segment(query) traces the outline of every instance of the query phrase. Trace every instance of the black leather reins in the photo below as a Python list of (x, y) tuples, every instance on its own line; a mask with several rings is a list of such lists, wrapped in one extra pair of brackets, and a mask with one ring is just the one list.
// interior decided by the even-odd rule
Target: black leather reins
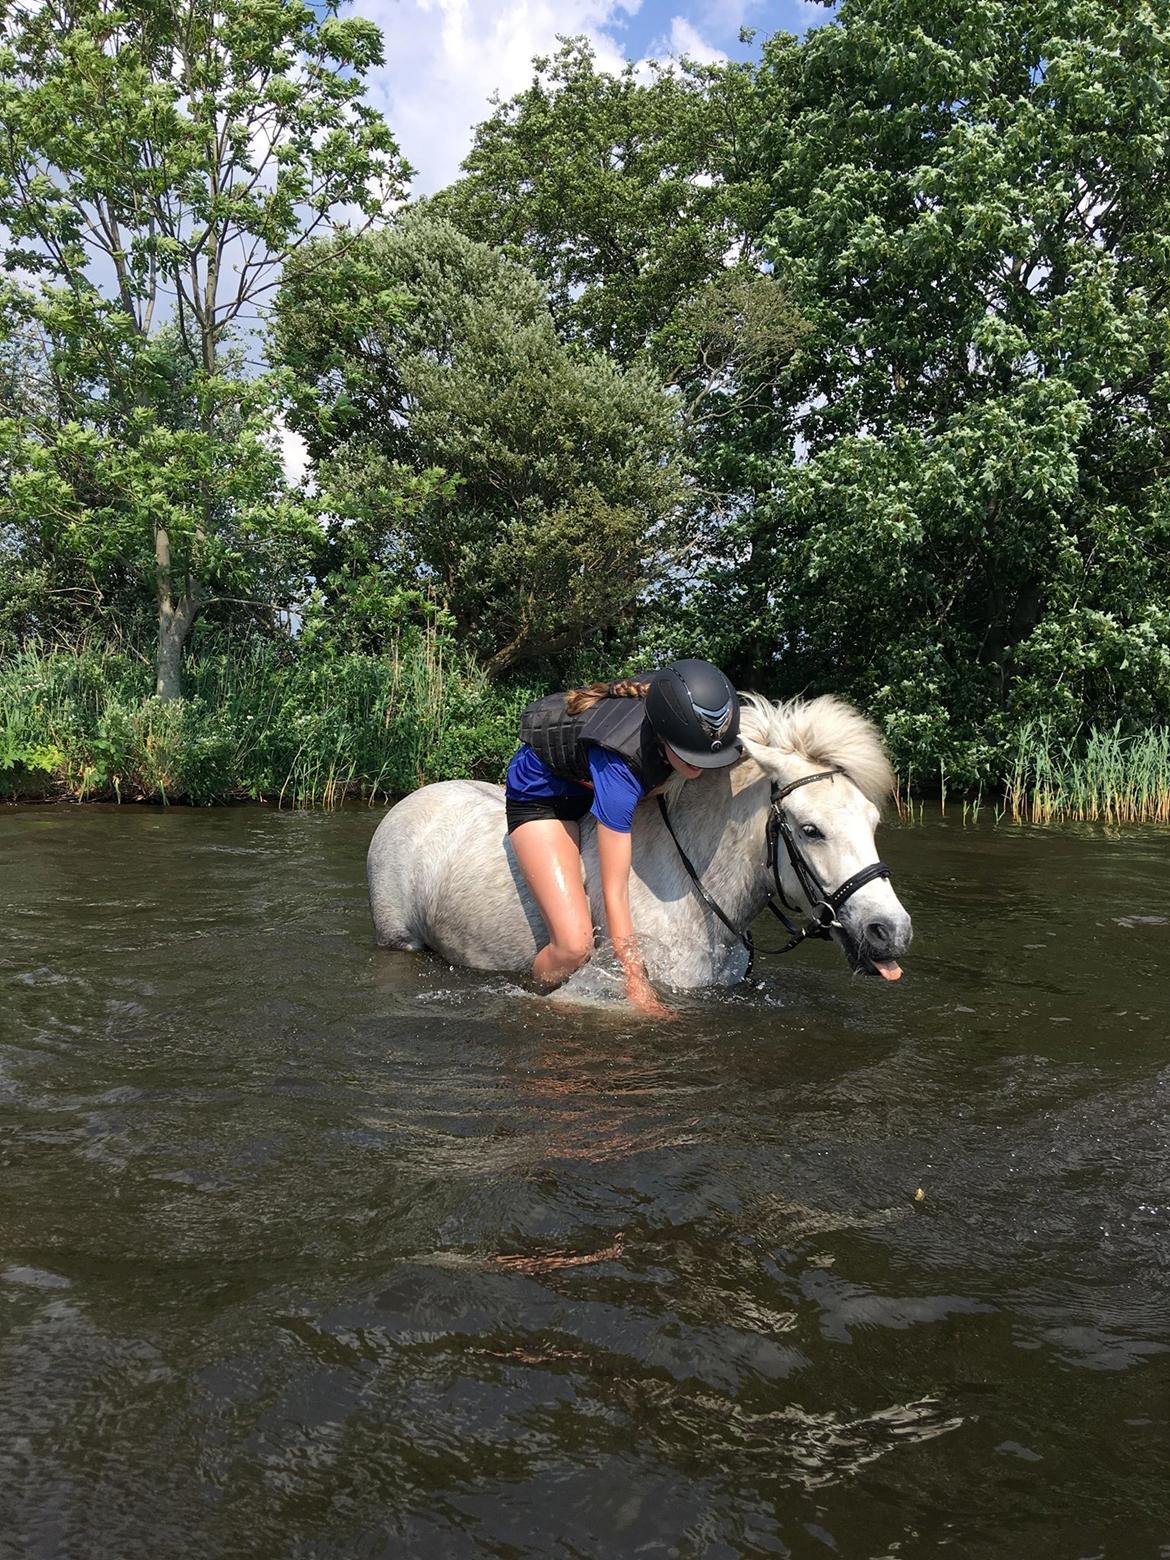
[(749, 930), (739, 930), (704, 887), (696, 869), (680, 843), (669, 816), (665, 796), (660, 794), (657, 799), (663, 822), (675, 845), (681, 860), (703, 903), (747, 950), (749, 957), (745, 978), (750, 975), (755, 955), (754, 943)]
[[(803, 927), (796, 926), (776, 903), (770, 888), (765, 907), (782, 922), (791, 939), (778, 953), (787, 953), (809, 938), (829, 939), (833, 931), (841, 928), (838, 912), (847, 900), (870, 881), (891, 876), (889, 868), (879, 860), (860, 870), (830, 892), (826, 889), (799, 847), (782, 805), (791, 792), (807, 784), (831, 779), (846, 772), (837, 767), (796, 779), (782, 787), (773, 780), (766, 834), (767, 855), (766, 867), (772, 876), (777, 899), (796, 915), (801, 910), (786, 897), (782, 884), (779, 844), (782, 840), (790, 863), (810, 907), (808, 920)], [(748, 951), (749, 959), (744, 979), (751, 975), (756, 950), (749, 930), (739, 930), (704, 887), (698, 873), (683, 848), (671, 822), (664, 795), (658, 795), (659, 812), (701, 901)]]

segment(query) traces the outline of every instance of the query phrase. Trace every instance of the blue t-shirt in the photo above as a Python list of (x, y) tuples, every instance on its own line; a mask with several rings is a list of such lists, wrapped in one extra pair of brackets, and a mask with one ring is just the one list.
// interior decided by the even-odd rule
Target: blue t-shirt
[[(630, 833), (634, 810), (645, 794), (641, 783), (629, 766), (618, 754), (595, 744), (589, 744), (588, 753), (594, 800), (590, 810), (597, 819), (615, 832)], [(506, 789), (508, 797), (525, 800), (570, 795), (586, 795), (591, 787), (557, 776), (530, 747), (522, 744), (512, 760), (507, 774)]]

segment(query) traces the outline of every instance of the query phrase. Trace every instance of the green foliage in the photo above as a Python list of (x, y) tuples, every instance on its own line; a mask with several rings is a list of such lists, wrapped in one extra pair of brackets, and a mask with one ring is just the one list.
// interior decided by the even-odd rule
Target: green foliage
[[(215, 649), (216, 631), (207, 631), (188, 664), (188, 697), (167, 703), (149, 695), (150, 669), (141, 659), (107, 649), (78, 653), (31, 648), (0, 662), (0, 798), (60, 798), (207, 803), (252, 799), (293, 807), (333, 807), (348, 799), (386, 800), (433, 780), (469, 776), (499, 781), (515, 747), (520, 711), (545, 685), (489, 683), (479, 668), (437, 633), (419, 630), (402, 634), (395, 652), (381, 657), (336, 654), (324, 659), (259, 640), (227, 651)], [(1117, 727), (1088, 729), (1069, 739), (1050, 721), (1029, 721), (1013, 733), (994, 776), (1007, 813), (1018, 822), (1170, 822), (1170, 727), (1158, 726), (1130, 736)]]
[[(1037, 815), (1150, 813), (1170, 709), (1170, 184), (1170, 32), (1160, 0), (845, 0), (825, 27), (766, 40), (759, 62), (603, 73), (579, 39), (537, 63), (532, 86), (489, 116), (454, 187), (384, 230), (304, 242), (336, 202), (374, 216), (407, 172), (361, 86), (381, 46), (372, 26), (289, 1), (12, 5), (0, 16), (0, 230), (19, 281), (0, 287), (0, 644), (119, 642), (126, 652), (29, 661), (48, 702), (39, 714), (6, 661), (0, 767), (12, 790), (54, 779), (73, 793), (318, 798), (504, 761), (514, 735), (512, 694), (486, 686), (516, 669), (561, 682), (675, 653), (704, 653), (768, 693), (837, 690), (877, 715), (904, 777), (988, 790), (1003, 783)], [(282, 266), (273, 371), (256, 378), (232, 335)], [(195, 634), (191, 696), (171, 710), (148, 698), (139, 652), (153, 614), (160, 632), (155, 686), (175, 694), (179, 651)], [(284, 485), (272, 429), (281, 406), (308, 444), (317, 496)], [(374, 740), (385, 666), (410, 667), (412, 726)], [(295, 604), (299, 644), (281, 640), (281, 621)]]
[[(21, 563), (35, 564), (121, 612), (144, 610), (154, 592), (143, 588), (163, 572), (160, 537), (166, 536), (167, 569), (175, 580), (197, 579), (203, 610), (218, 598), (250, 595), (260, 600), (286, 598), (302, 577), (306, 550), (317, 537), (315, 515), (302, 496), (285, 489), (279, 452), (269, 434), (275, 407), (273, 384), (266, 378), (244, 379), (227, 353), (220, 372), (210, 377), (189, 369), (173, 328), (165, 328), (136, 355), (146, 404), (120, 405), (95, 391), (73, 417), (58, 416), (50, 428), (16, 416), (0, 419), (0, 532), (19, 542)], [(50, 365), (60, 374), (62, 362), (54, 357)]]
[(385, 799), (432, 780), (463, 774), (498, 780), (514, 750), (520, 709), (540, 690), (531, 686), (492, 687), (474, 664), (434, 632), (404, 635), (396, 653), (382, 657), (338, 655), (323, 661), (261, 641), (224, 653), (196, 653), (188, 664), (186, 697), (169, 703), (150, 696), (151, 674), (143, 660), (108, 650), (74, 653), (29, 649), (0, 662), (0, 796), (50, 795), (202, 803), (252, 799), (293, 806), (334, 806), (351, 796)]
[(333, 516), (324, 584), (329, 610), (349, 614), (374, 570), (450, 615), (461, 637), (494, 674), (590, 645), (619, 653), (633, 644), (638, 603), (671, 558), (683, 489), (673, 405), (645, 369), (620, 370), (601, 354), (569, 351), (557, 336), (541, 286), (506, 258), (428, 214), (409, 214), (385, 231), (314, 247), (287, 267), (276, 312), (275, 350), (298, 385), (290, 418), (316, 457), (323, 507)]
[[(1000, 774), (1019, 723), (1044, 716), (1068, 735), (1096, 721), (1159, 722), (1170, 714), (1166, 474), (1169, 202), (1163, 171), (1170, 135), (1170, 36), (1158, 5), (1046, 0), (844, 0), (834, 20), (799, 40), (781, 33), (766, 41), (759, 66), (685, 67), (647, 85), (598, 73), (580, 44), (538, 64), (531, 90), (496, 109), (442, 206), (474, 234), (496, 233), (547, 280), (565, 333), (676, 366), (705, 510), (699, 565), (666, 581), (651, 641), (664, 650), (705, 650), (742, 680), (780, 691), (835, 688), (879, 714), (903, 768), (977, 785)], [(741, 256), (735, 272), (710, 281), (726, 249)], [(694, 330), (705, 303), (728, 313)]]
[(1044, 716), (1067, 735), (1095, 720), (1161, 721), (1170, 711), (1167, 593), (1167, 297), (1161, 281), (1170, 215), (1160, 167), (1169, 143), (1170, 43), (1153, 7), (1023, 0), (923, 6), (910, 0), (846, 0), (834, 22), (797, 43), (780, 35), (767, 43), (756, 83), (776, 196), (762, 240), (810, 327), (783, 374), (775, 404), (742, 428), (743, 467), (757, 496), (726, 528), (732, 566), (711, 570), (712, 597), (735, 606), (710, 648), (771, 683), (846, 691), (880, 715), (904, 768), (946, 770), (968, 785), (994, 777), (1019, 722)]
[(748, 66), (653, 65), (647, 82), (629, 65), (618, 75), (596, 70), (592, 49), (582, 37), (564, 42), (556, 55), (534, 60), (535, 77), (529, 89), (500, 105), (478, 128), (462, 179), (435, 199), (434, 207), (472, 237), (501, 247), (544, 281), (562, 334), (631, 362), (649, 348), (669, 379), (686, 357), (678, 352), (676, 311), (722, 272), (729, 251), (750, 265), (767, 197), (767, 174), (759, 159), (759, 127), (751, 120), (752, 72)]
[[(325, 576), (321, 587), (314, 590), (303, 611), (301, 639), (306, 649), (326, 657), (351, 654), (381, 655), (393, 647), (407, 629), (423, 626), (446, 633), (455, 626), (450, 614), (435, 606), (421, 590), (403, 587), (384, 565), (370, 557), (360, 541), (346, 539), (344, 564)], [(329, 551), (336, 554), (344, 549), (333, 546)]]
[(7, 264), (39, 280), (35, 291), (7, 287), (0, 295), (4, 339), (28, 349), (31, 328), (44, 393), (8, 395), (0, 402), (0, 471), (7, 477), (0, 534), (18, 555), (26, 590), (16, 606), (43, 632), (53, 628), (44, 591), (35, 603), (37, 577), (56, 574), (76, 591), (87, 576), (93, 603), (105, 606), (111, 573), (137, 581), (137, 600), (158, 614), (157, 690), (167, 698), (178, 694), (179, 655), (194, 622), (216, 600), (289, 595), (313, 525), (302, 498), (286, 493), (271, 433), (280, 387), (270, 376), (247, 377), (225, 349), (264, 297), (283, 261), (342, 203), (371, 218), (400, 190), (406, 170), (382, 118), (361, 101), (363, 73), (382, 58), (373, 24), (289, 0), (128, 0), (62, 0), (51, 5), (11, 4), (0, 17), (0, 223)]
[(1005, 789), (1005, 807), (1015, 821), (1045, 822), (1100, 821), (1112, 823), (1170, 822), (1170, 728), (1161, 725), (1127, 737), (1119, 726), (1080, 733), (1070, 742), (1049, 721), (1028, 722), (1014, 734)]
[[(0, 160), (0, 197), (9, 234), (8, 263), (64, 280), (60, 309), (125, 315), (140, 332), (149, 325), (160, 278), (175, 289), (182, 329), (221, 331), (232, 315), (210, 322), (203, 315), (218, 301), (216, 271), (232, 241), (256, 239), (259, 246), (243, 262), (240, 289), (249, 294), (249, 272), (270, 276), (280, 257), (304, 237), (303, 207), (318, 216), (343, 201), (376, 215), (403, 173), (391, 135), (378, 115), (361, 101), (363, 73), (383, 59), (378, 31), (364, 18), (343, 19), (295, 0), (198, 0), (180, 5), (171, 0), (64, 0), (56, 5), (14, 4), (5, 10), (0, 37), (0, 113), (9, 132)], [(91, 286), (78, 285), (93, 252), (105, 255), (115, 272), (118, 308), (107, 310)], [(105, 358), (111, 349), (98, 330), (74, 331), (86, 348)], [(211, 295), (199, 296), (199, 279), (211, 280)]]
[(431, 204), (475, 239), (499, 245), (546, 284), (559, 332), (567, 340), (603, 350), (624, 364), (645, 363), (679, 394), (680, 431), (700, 482), (691, 516), (695, 524), (737, 502), (728, 482), (739, 473), (728, 457), (729, 434), (746, 414), (770, 405), (778, 372), (806, 329), (781, 277), (767, 265), (760, 240), (772, 199), (754, 68), (745, 64), (702, 65), (690, 60), (652, 68), (646, 80), (630, 65), (619, 75), (597, 70), (591, 47), (580, 38), (566, 41), (554, 58), (537, 58), (532, 87), (503, 104), (479, 128), (461, 178)]

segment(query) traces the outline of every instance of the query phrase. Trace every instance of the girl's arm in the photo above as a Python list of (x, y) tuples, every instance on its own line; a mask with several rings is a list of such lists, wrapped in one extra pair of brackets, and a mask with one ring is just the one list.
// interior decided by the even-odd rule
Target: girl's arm
[(673, 1016), (673, 1010), (663, 1004), (651, 986), (635, 939), (629, 905), (629, 879), (632, 855), (631, 834), (613, 830), (598, 820), (597, 831), (602, 891), (609, 934), (625, 977), (627, 995), (637, 1007), (655, 1017)]

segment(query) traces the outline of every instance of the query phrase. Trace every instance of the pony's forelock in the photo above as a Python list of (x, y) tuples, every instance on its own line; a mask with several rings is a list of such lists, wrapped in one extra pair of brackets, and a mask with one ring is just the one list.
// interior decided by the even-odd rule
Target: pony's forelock
[(774, 703), (754, 693), (741, 694), (741, 732), (749, 744), (799, 756), (815, 766), (842, 769), (872, 803), (880, 806), (894, 789), (895, 777), (875, 725), (848, 704), (832, 695)]

